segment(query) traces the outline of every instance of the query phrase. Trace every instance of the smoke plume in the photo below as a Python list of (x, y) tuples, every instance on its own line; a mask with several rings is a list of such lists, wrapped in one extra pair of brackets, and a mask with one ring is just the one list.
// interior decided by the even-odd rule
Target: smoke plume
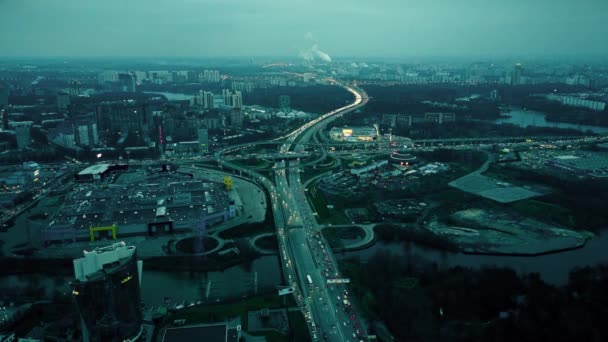
[(329, 63), (331, 62), (331, 57), (325, 52), (319, 49), (318, 44), (314, 39), (311, 32), (307, 32), (304, 36), (305, 40), (311, 45), (305, 49), (300, 51), (299, 56), (307, 61), (313, 61), (318, 60)]

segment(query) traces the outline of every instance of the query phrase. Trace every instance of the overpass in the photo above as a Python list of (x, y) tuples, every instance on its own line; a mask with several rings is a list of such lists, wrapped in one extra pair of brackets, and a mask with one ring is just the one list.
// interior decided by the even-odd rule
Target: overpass
[[(513, 143), (520, 143), (524, 142), (530, 144), (542, 142), (562, 143), (599, 140), (604, 141), (605, 137), (599, 136), (507, 136), (503, 137), (455, 138), (419, 139), (412, 140), (407, 138), (401, 139), (354, 142), (342, 142), (338, 141), (332, 142), (298, 142), (298, 145), (316, 148), (316, 147), (327, 148), (335, 147), (336, 149), (343, 148), (355, 148), (359, 146), (377, 146), (396, 147), (401, 143), (407, 143), (416, 147), (451, 145), (475, 145), (490, 144)], [(281, 146), (285, 144), (285, 141), (280, 141), (271, 140), (233, 145), (222, 150), (222, 154), (236, 152), (259, 146), (265, 146), (270, 145)], [(285, 154), (286, 158), (294, 155), (292, 154)], [(232, 157), (225, 157), (224, 158), (229, 159)]]
[[(296, 300), (306, 319), (313, 340), (325, 339), (333, 341), (354, 341), (367, 340), (366, 331), (356, 312), (351, 305), (344, 306), (338, 298), (346, 294), (345, 284), (327, 285), (327, 280), (336, 278), (340, 276), (335, 259), (327, 243), (322, 237), (320, 230), (310, 208), (305, 200), (299, 177), (300, 161), (294, 161), (288, 167), (284, 160), (277, 163), (273, 182), (255, 171), (226, 159), (223, 155), (229, 151), (237, 151), (253, 144), (242, 144), (223, 149), (215, 153), (214, 157), (220, 165), (246, 173), (260, 182), (267, 190), (271, 199), (271, 205), (279, 242), (279, 251), (282, 269), (289, 286), (293, 287)], [(325, 114), (307, 123), (283, 137), (283, 142), (272, 142), (280, 145), (280, 152), (287, 154), (291, 152), (302, 153), (306, 142), (317, 133), (319, 129), (335, 118), (350, 112), (366, 104), (368, 99), (364, 91), (352, 86), (336, 83), (355, 95), (355, 102)], [(321, 157), (310, 163), (315, 163), (325, 158), (327, 152), (323, 148)], [(269, 144), (263, 142), (255, 145)]]

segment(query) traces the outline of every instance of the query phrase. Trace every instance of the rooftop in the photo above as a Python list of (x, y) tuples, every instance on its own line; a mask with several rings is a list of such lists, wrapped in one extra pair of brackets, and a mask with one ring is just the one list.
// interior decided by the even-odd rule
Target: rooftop
[(170, 328), (166, 329), (161, 342), (196, 342), (200, 341), (211, 342), (223, 342), (235, 340), (229, 335), (229, 331), (225, 322), (220, 324), (208, 325), (198, 325)]
[(105, 163), (104, 164), (100, 164), (92, 165), (79, 172), (78, 175), (93, 175), (100, 174), (108, 170), (110, 165)]
[(104, 270), (111, 265), (121, 265), (135, 253), (135, 246), (127, 246), (125, 242), (118, 242), (106, 247), (96, 247), (92, 252), (83, 251), (85, 257), (73, 260), (75, 278), (80, 281), (87, 281), (98, 272)]

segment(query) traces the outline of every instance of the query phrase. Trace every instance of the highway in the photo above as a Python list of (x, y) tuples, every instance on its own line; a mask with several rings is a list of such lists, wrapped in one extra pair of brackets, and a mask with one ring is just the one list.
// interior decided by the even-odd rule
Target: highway
[[(344, 284), (334, 284), (328, 285), (327, 280), (340, 278), (337, 262), (329, 246), (323, 237), (312, 210), (308, 204), (300, 179), (301, 163), (293, 160), (279, 162), (275, 174), (275, 181), (286, 210), (289, 225), (288, 238), (298, 273), (300, 286), (303, 290), (310, 320), (313, 339), (319, 339), (341, 341), (359, 341), (367, 339), (365, 329), (348, 297), (348, 290)], [(367, 97), (364, 92), (352, 87), (344, 86), (355, 95), (355, 101), (349, 105), (326, 114), (306, 125), (288, 136), (287, 140), (281, 147), (282, 153), (303, 153), (304, 144), (315, 138), (319, 130), (331, 121), (367, 103)], [(323, 155), (316, 160), (322, 161), (327, 153), (323, 149)]]
[[(326, 280), (340, 278), (337, 263), (327, 243), (320, 233), (320, 229), (306, 200), (299, 176), (300, 170), (299, 160), (287, 165), (285, 160), (275, 163), (274, 183), (251, 169), (227, 159), (222, 154), (235, 149), (230, 147), (214, 153), (215, 160), (221, 165), (247, 174), (265, 187), (270, 195), (272, 209), (278, 236), (280, 257), (285, 278), (289, 286), (294, 287), (294, 296), (308, 323), (310, 334), (313, 340), (341, 341), (366, 341), (367, 337), (365, 329), (348, 297), (348, 291), (344, 285), (328, 285)], [(324, 125), (338, 117), (365, 105), (369, 99), (363, 90), (336, 82), (353, 94), (355, 98), (353, 103), (320, 116), (285, 136), (281, 149), (281, 153), (302, 153), (304, 148), (303, 144), (311, 140)], [(318, 160), (322, 160), (326, 154), (325, 150)]]

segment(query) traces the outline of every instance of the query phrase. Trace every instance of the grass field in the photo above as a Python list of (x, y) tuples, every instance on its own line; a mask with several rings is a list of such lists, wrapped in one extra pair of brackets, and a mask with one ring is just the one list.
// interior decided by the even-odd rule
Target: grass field
[(541, 221), (553, 223), (573, 228), (575, 228), (575, 224), (574, 213), (569, 209), (555, 204), (543, 202), (538, 200), (530, 199), (517, 202), (511, 204), (512, 209), (525, 216), (537, 219)]
[[(310, 201), (313, 205), (315, 210), (318, 214), (318, 218), (320, 223), (331, 224), (347, 224), (351, 223), (346, 215), (345, 216), (344, 209), (342, 203), (336, 201), (328, 202), (325, 196), (319, 189), (315, 186), (309, 188), (307, 195)], [(326, 206), (329, 204), (334, 206), (331, 209)]]

